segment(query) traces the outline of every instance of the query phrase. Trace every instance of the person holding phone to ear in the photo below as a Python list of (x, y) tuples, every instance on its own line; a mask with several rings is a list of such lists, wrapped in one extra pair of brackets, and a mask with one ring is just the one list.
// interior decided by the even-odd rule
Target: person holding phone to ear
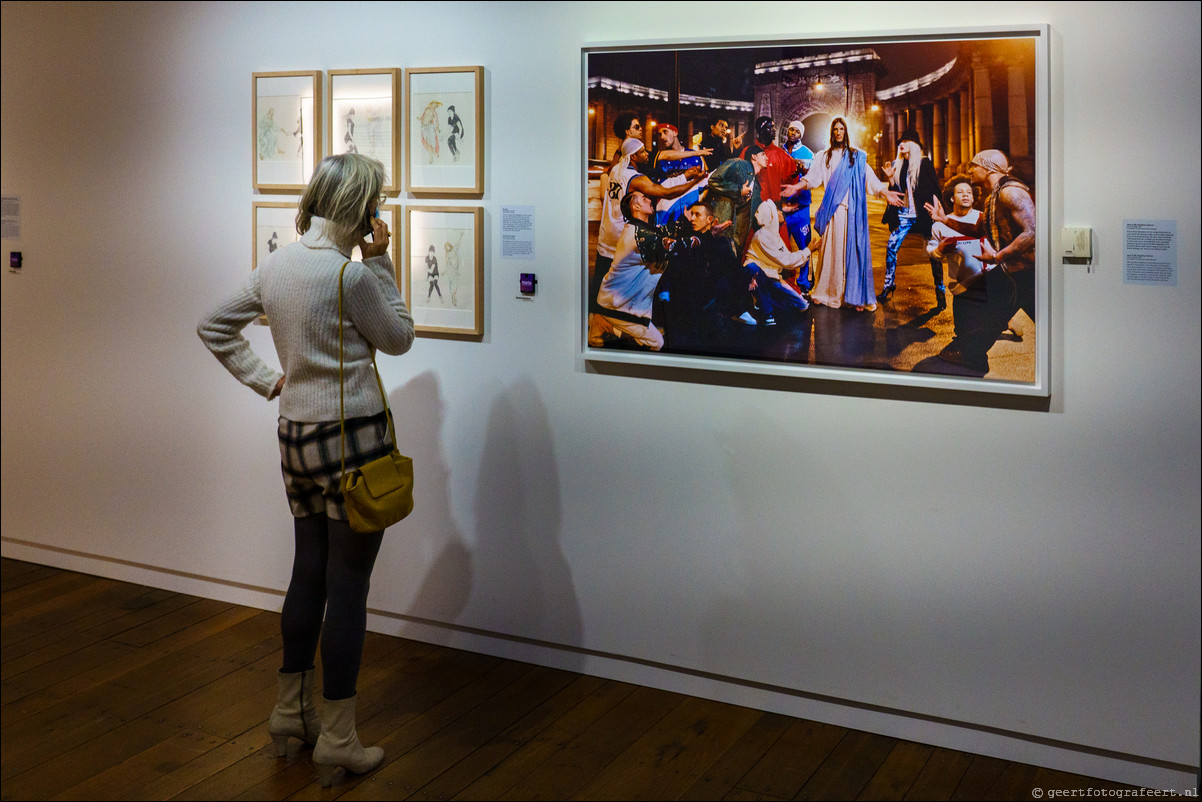
[[(359, 774), (376, 768), (384, 758), (380, 747), (363, 748), (355, 729), (357, 682), (366, 628), (366, 607), (370, 578), (384, 532), (361, 534), (350, 529), (340, 488), (341, 392), (345, 388), (346, 468), (360, 467), (394, 449), (374, 367), (375, 350), (398, 356), (410, 350), (414, 337), (413, 321), (395, 282), (387, 223), (378, 217), (385, 171), (379, 160), (347, 152), (321, 160), (299, 204), (295, 227), (301, 239), (269, 254), (237, 291), (199, 322), (197, 330), (202, 341), (234, 377), (269, 400), (279, 397), (279, 436), (285, 491), (294, 520), (294, 553), (291, 578), (281, 616), (283, 656), (278, 678), (278, 700), (268, 725), (278, 756), (285, 755), (289, 737), (314, 746), (313, 759), (324, 787), (330, 785), (335, 767)], [(240, 331), (266, 313), (282, 371), (273, 370), (254, 352)], [(320, 717), (313, 701), (315, 661), (320, 640), (324, 705)], [(344, 352), (343, 380), (340, 384), (340, 333)], [(362, 262), (350, 261), (353, 248), (361, 249)], [(338, 311), (341, 274), (342, 314)]]

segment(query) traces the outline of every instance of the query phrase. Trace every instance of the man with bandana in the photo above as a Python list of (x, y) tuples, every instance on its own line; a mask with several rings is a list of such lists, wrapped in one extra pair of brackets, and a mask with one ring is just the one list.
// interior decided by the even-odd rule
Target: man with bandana
[(627, 222), (620, 208), (621, 199), (629, 192), (636, 189), (652, 199), (652, 203), (662, 199), (672, 200), (679, 197), (695, 187), (706, 176), (702, 167), (689, 168), (683, 175), (683, 181), (676, 186), (666, 187), (656, 183), (643, 173), (650, 157), (641, 139), (630, 136), (623, 141), (618, 162), (602, 178), (602, 205), (593, 275), (590, 281), (589, 298), (590, 308), (595, 308), (598, 289), (613, 261), (615, 248)]
[(925, 205), (932, 219), (964, 235), (984, 238), (980, 259), (986, 268), (979, 279), (955, 299), (957, 324), (956, 337), (937, 355), (944, 361), (982, 373), (988, 372), (988, 350), (1008, 329), (1011, 318), (1021, 309), (1035, 319), (1035, 265), (1036, 221), (1034, 200), (1028, 187), (1012, 176), (1007, 157), (1000, 150), (984, 150), (971, 160), (969, 176), (973, 184), (989, 192), (983, 217), (974, 225), (959, 221), (945, 214), (939, 199)]

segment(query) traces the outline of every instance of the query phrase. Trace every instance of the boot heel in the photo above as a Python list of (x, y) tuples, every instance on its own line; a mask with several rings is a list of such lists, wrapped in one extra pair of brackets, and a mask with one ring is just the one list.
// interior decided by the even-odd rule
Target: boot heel
[(276, 735), (272, 734), (272, 740), (275, 757), (285, 757), (287, 754), (288, 735)]
[(333, 782), (335, 769), (338, 767), (334, 765), (315, 764), (321, 787), (326, 788), (330, 787)]

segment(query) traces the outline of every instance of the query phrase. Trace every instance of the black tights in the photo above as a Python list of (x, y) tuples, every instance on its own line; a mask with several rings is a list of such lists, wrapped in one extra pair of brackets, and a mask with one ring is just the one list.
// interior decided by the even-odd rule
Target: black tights
[(297, 673), (313, 668), (319, 638), (321, 647), (324, 696), (328, 699), (345, 699), (355, 695), (366, 629), (366, 607), (371, 575), (384, 532), (364, 534), (353, 531), (347, 522), (320, 514), (295, 519), (295, 554), (292, 575), (281, 615), (281, 630), (283, 642), (283, 673)]

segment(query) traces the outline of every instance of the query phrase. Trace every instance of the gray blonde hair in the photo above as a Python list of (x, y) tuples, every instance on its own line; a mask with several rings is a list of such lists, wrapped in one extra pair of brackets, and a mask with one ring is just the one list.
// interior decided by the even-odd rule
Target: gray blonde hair
[(309, 230), (313, 216), (326, 220), (326, 235), (340, 248), (348, 252), (362, 240), (362, 225), (372, 204), (380, 195), (385, 181), (385, 169), (381, 161), (354, 152), (327, 156), (319, 162), (299, 204), (296, 220), (297, 231), (303, 235)]

